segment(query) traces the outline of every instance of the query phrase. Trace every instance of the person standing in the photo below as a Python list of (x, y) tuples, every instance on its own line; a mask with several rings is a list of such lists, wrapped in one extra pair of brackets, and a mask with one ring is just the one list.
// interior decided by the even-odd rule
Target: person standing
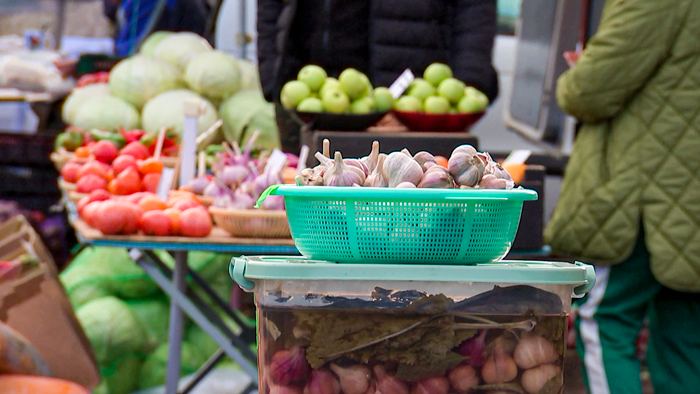
[(593, 36), (580, 56), (566, 56), (574, 66), (558, 79), (557, 96), (560, 108), (584, 122), (577, 135), (564, 178), (560, 200), (545, 233), (545, 239), (554, 252), (595, 264), (597, 280), (594, 288), (579, 304), (577, 323), (579, 335), (578, 348), (584, 365), (586, 382), (592, 394), (641, 394), (640, 363), (635, 356), (635, 341), (647, 315), (649, 319), (650, 338), (646, 359), (656, 393), (675, 394), (700, 392), (700, 335), (696, 334), (700, 321), (700, 115), (700, 2), (691, 0), (607, 0), (598, 32)]
[(265, 99), (276, 103), (277, 115), (283, 147), (287, 151), (296, 151), (299, 147), (299, 129), (278, 101), (283, 84), (296, 78), (299, 70), (306, 64), (315, 64), (324, 68), (330, 76), (337, 76), (344, 68), (353, 67), (366, 74), (374, 86), (389, 86), (407, 67), (415, 73), (422, 73), (430, 63), (439, 62), (449, 64), (457, 78), (485, 93), (492, 103), (498, 95), (498, 78), (492, 63), (492, 53), (497, 27), (497, 6), (495, 0), (409, 0), (401, 1), (379, 0), (258, 0), (257, 15), (257, 48), (260, 77)]

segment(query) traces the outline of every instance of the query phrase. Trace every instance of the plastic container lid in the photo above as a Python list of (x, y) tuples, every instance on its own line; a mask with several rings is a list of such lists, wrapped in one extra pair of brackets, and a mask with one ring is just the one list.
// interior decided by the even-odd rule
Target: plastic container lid
[(361, 264), (341, 264), (323, 261), (308, 260), (302, 257), (243, 257), (233, 258), (230, 267), (230, 274), (236, 283), (244, 289), (250, 291), (254, 289), (256, 280), (294, 280), (307, 281), (330, 280), (367, 280), (465, 282), (524, 284), (552, 284), (573, 285), (573, 297), (581, 297), (591, 289), (595, 283), (595, 272), (593, 266), (578, 262), (574, 263), (511, 260), (466, 266), (448, 265), (443, 266), (429, 265)]

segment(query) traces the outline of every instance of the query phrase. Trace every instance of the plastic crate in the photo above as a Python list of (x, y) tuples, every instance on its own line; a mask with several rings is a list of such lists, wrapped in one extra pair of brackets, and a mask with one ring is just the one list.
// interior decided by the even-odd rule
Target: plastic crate
[(269, 188), (260, 199), (272, 194), (284, 196), (292, 237), (299, 251), (307, 258), (345, 263), (477, 264), (500, 260), (509, 252), (517, 231), (524, 201), (537, 200), (537, 193), (531, 190), (407, 189), (356, 187), (294, 186), (285, 185)]
[(20, 165), (43, 166), (53, 166), (49, 156), (53, 150), (56, 136), (52, 134), (34, 133), (35, 134), (15, 133), (0, 133), (0, 165)]
[(100, 72), (109, 72), (118, 63), (125, 58), (99, 54), (84, 54), (80, 56), (76, 69), (76, 74), (78, 78), (84, 75)]

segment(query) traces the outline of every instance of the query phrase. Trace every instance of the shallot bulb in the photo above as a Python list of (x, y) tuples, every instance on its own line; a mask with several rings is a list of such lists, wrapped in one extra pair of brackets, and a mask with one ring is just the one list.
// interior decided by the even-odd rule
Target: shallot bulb
[(481, 370), (481, 374), (484, 381), (489, 384), (504, 383), (512, 381), (517, 375), (518, 369), (512, 357), (500, 346), (496, 346), (492, 354), (485, 362)]
[(202, 195), (205, 189), (210, 183), (209, 179), (205, 176), (200, 176), (202, 177), (197, 177), (191, 180), (187, 185), (188, 190), (193, 193), (200, 195)]
[(458, 347), (457, 352), (458, 353), (466, 358), (467, 362), (472, 366), (477, 367), (481, 367), (486, 359), (486, 349), (485, 340), (488, 330), (483, 330), (480, 334), (465, 341)]
[(217, 197), (226, 194), (225, 190), (216, 182), (210, 182), (205, 188), (203, 191), (203, 195), (209, 197)]
[(448, 378), (453, 389), (459, 394), (467, 394), (470, 390), (472, 388), (479, 385), (480, 379), (475, 368), (469, 365), (462, 364), (449, 371)]
[(340, 394), (341, 390), (340, 384), (332, 372), (322, 369), (321, 369), (311, 371), (311, 376), (304, 388), (303, 394)]
[(269, 394), (302, 394), (302, 390), (297, 387), (293, 386), (287, 386), (281, 385), (269, 384)]
[(416, 383), (413, 388), (410, 394), (448, 394), (450, 387), (448, 379), (444, 377), (441, 376), (437, 377), (432, 377), (424, 379)]
[(280, 385), (287, 385), (305, 380), (308, 376), (311, 369), (309, 364), (306, 359), (304, 349), (299, 347), (294, 347), (296, 348), (281, 350), (273, 355), (269, 368), (269, 372), (273, 382)]
[(260, 206), (261, 209), (268, 210), (285, 210), (285, 203), (284, 196), (272, 195), (266, 197), (266, 198)]
[(409, 386), (404, 382), (394, 376), (388, 374), (385, 369), (382, 365), (375, 365), (374, 370), (375, 376), (377, 380), (376, 387), (377, 392), (384, 394), (409, 394)]
[(546, 364), (535, 368), (524, 371), (520, 380), (523, 388), (528, 394), (538, 394), (548, 381), (556, 377), (561, 372), (561, 368), (558, 366), (550, 364)]
[(370, 387), (371, 371), (368, 367), (359, 364), (346, 367), (341, 367), (336, 364), (331, 364), (330, 368), (339, 378), (341, 390), (343, 394), (365, 394)]
[(558, 360), (559, 356), (553, 343), (547, 339), (541, 336), (533, 334), (527, 334), (520, 339), (516, 346), (513, 355), (515, 363), (522, 369), (529, 369), (544, 364), (549, 364)]
[(226, 166), (220, 171), (216, 174), (218, 179), (220, 179), (223, 183), (232, 188), (235, 189), (251, 175), (251, 171), (247, 167), (243, 165), (235, 165), (233, 166)]
[(383, 167), (383, 172), (389, 184), (389, 187), (395, 187), (404, 182), (411, 182), (414, 186), (419, 183), (423, 175), (423, 171), (420, 164), (404, 153), (398, 152), (393, 152), (386, 157)]

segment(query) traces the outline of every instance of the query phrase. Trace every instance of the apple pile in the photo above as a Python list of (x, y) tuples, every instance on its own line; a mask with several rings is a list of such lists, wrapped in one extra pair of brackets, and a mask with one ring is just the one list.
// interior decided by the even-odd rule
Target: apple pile
[(88, 194), (96, 190), (103, 190), (115, 195), (127, 195), (143, 191), (156, 192), (164, 165), (160, 160), (150, 157), (150, 153), (146, 147), (136, 140), (119, 150), (113, 142), (106, 140), (102, 140), (91, 146), (91, 158), (83, 164), (73, 161), (66, 163), (61, 170), (61, 176), (65, 182), (76, 184), (76, 192)]
[(102, 189), (97, 189), (81, 199), (77, 205), (79, 215), (87, 224), (106, 235), (127, 235), (136, 234), (140, 229), (145, 235), (160, 236), (170, 236), (179, 235), (189, 237), (206, 237), (211, 231), (213, 226), (210, 214), (193, 193), (182, 191), (171, 191), (166, 202), (152, 192), (140, 192), (127, 196), (117, 197)]
[(409, 86), (405, 94), (398, 99), (393, 106), (395, 110), (405, 112), (424, 112), (430, 114), (466, 114), (483, 112), (488, 106), (489, 101), (485, 94), (457, 79), (453, 78), (453, 73), (449, 66), (439, 63), (433, 63), (426, 68), (422, 78), (416, 78)]
[(366, 114), (374, 112), (386, 112), (390, 110), (394, 102), (393, 96), (386, 87), (373, 88), (367, 76), (355, 69), (350, 68), (346, 69), (339, 75), (338, 79), (329, 77), (324, 69), (316, 65), (306, 65), (300, 71), (296, 80), (288, 82), (283, 86), (281, 93), (281, 102), (286, 109), (295, 109), (301, 112), (326, 112), (339, 114), (343, 113), (356, 114)]

